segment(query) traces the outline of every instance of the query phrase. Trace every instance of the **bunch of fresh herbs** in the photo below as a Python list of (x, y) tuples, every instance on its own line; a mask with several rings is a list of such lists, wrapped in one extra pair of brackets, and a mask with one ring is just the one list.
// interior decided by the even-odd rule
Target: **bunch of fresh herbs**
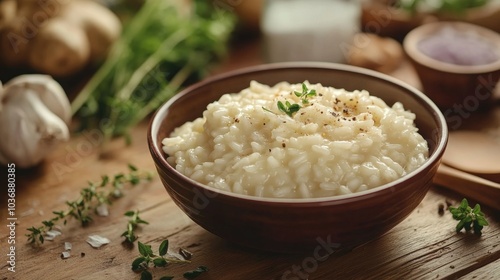
[(412, 13), (416, 13), (422, 10), (428, 10), (440, 12), (446, 12), (451, 13), (460, 14), (464, 13), (467, 9), (482, 6), (488, 3), (491, 0), (441, 0), (437, 1), (421, 0), (399, 0), (397, 4), (402, 8)]
[(228, 40), (236, 22), (234, 15), (214, 5), (211, 1), (199, 0), (188, 1), (168, 0), (145, 0), (141, 8), (124, 27), (124, 32), (109, 54), (108, 58), (72, 102), (72, 110), (79, 118), (81, 130), (97, 128), (101, 130), (107, 140), (114, 136), (128, 136), (128, 131), (186, 85), (200, 79), (206, 75), (210, 65), (218, 61), (226, 52)]

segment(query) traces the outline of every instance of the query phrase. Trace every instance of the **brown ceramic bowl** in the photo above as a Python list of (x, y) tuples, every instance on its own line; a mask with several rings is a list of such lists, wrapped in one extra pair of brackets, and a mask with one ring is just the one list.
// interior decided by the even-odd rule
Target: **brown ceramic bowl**
[[(248, 247), (277, 252), (293, 252), (310, 250), (317, 246), (348, 247), (365, 242), (383, 234), (405, 219), (419, 204), (430, 187), (447, 142), (447, 126), (444, 118), (434, 103), (419, 91), (395, 79), (373, 71), (351, 66), (326, 63), (279, 63), (252, 67), (212, 77), (187, 88), (163, 105), (156, 113), (151, 121), (148, 136), (148, 144), (159, 175), (167, 191), (175, 203), (194, 221), (207, 230), (229, 241)], [(238, 92), (247, 87), (252, 79), (270, 85), (283, 81), (298, 83), (305, 81), (352, 90), (365, 89), (392, 105), (395, 101), (403, 101), (405, 108), (417, 114), (416, 124), (430, 147), (430, 156), (425, 164), (413, 172), (391, 183), (366, 191), (342, 196), (307, 199), (280, 199), (251, 197), (213, 189), (196, 182), (181, 174), (168, 164), (160, 142), (180, 125), (201, 116), (207, 105), (226, 93)]]
[[(500, 34), (485, 28), (472, 24), (460, 22), (436, 22), (423, 25), (412, 30), (405, 38), (403, 43), (404, 49), (410, 60), (414, 66), (423, 86), (423, 92), (433, 100), (444, 112), (459, 108), (463, 108), (471, 112), (487, 108), (491, 105), (494, 89), (500, 78)], [(446, 28), (450, 28), (456, 31), (460, 36), (464, 36), (469, 32), (473, 32), (486, 42), (491, 45), (493, 51), (497, 52), (498, 59), (490, 63), (478, 65), (459, 65), (440, 61), (429, 56), (423, 53), (419, 44), (424, 40), (439, 33)], [(452, 44), (455, 42), (448, 42)]]

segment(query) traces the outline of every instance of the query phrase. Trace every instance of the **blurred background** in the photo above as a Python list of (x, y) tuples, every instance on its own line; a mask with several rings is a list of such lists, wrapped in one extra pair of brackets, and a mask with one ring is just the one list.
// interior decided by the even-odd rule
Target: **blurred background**
[[(163, 97), (150, 106), (152, 111), (178, 89), (212, 74), (239, 67), (263, 63), (289, 61), (318, 61), (350, 64), (393, 75), (421, 89), (420, 81), (406, 56), (402, 43), (409, 32), (422, 25), (433, 22), (448, 21), (467, 22), (500, 33), (500, 0), (240, 0), (0, 0), (0, 80), (4, 84), (17, 75), (38, 73), (50, 75), (62, 85), (71, 100), (74, 114), (99, 119), (108, 115), (102, 113), (118, 103), (132, 102), (123, 107), (129, 110), (135, 106), (145, 106), (142, 101), (158, 95)], [(107, 102), (107, 109), (98, 108)], [(110, 97), (105, 100), (99, 97), (104, 95)]]
[[(261, 47), (262, 62), (269, 62), (306, 60), (348, 63), (385, 72), (392, 72), (402, 60), (402, 51), (395, 42), (401, 43), (408, 32), (418, 26), (430, 22), (444, 20), (455, 20), (473, 23), (500, 32), (500, 0), (494, 0), (346, 0), (175, 0), (0, 0), (0, 61), (2, 82), (21, 73), (46, 73), (62, 80), (88, 73), (101, 65), (111, 46), (122, 34), (123, 28), (135, 18), (145, 2), (166, 2), (177, 7), (180, 13), (186, 13), (197, 2), (202, 2), (213, 14), (231, 14), (236, 17), (230, 40), (258, 40)], [(82, 5), (77, 2), (94, 2), (105, 9), (92, 5)], [(360, 33), (369, 33), (370, 36), (359, 37)]]

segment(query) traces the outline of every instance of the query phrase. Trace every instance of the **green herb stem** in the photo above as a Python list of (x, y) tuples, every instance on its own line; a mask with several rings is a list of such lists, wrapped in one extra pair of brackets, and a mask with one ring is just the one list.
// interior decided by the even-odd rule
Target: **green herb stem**
[(158, 93), (156, 98), (152, 99), (138, 112), (134, 124), (143, 119), (160, 105), (163, 101), (168, 99), (175, 95), (177, 91), (188, 78), (192, 72), (193, 68), (194, 68), (192, 64), (188, 63), (179, 71), (176, 74), (171, 80), (166, 87), (165, 87)]
[(147, 74), (164, 58), (165, 54), (171, 52), (173, 48), (190, 35), (184, 29), (180, 29), (173, 34), (162, 42), (159, 48), (150, 56), (134, 71), (129, 80), (121, 89), (117, 94), (117, 98), (123, 100), (129, 99), (133, 92), (139, 85)]

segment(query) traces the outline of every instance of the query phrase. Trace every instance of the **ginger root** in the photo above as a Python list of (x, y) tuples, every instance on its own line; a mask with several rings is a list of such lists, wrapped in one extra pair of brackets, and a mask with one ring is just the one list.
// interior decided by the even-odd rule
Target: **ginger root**
[(115, 14), (105, 7), (91, 0), (18, 0), (12, 4), (11, 0), (6, 0), (0, 4), (0, 62), (3, 66), (19, 68), (30, 68), (38, 72), (51, 75), (55, 77), (63, 77), (72, 75), (83, 69), (88, 65), (101, 62), (106, 56), (113, 43), (117, 40), (121, 33), (121, 22)]
[(384, 73), (390, 73), (399, 67), (404, 58), (404, 53), (401, 45), (395, 39), (381, 37), (375, 34), (365, 33), (357, 33), (354, 38), (352, 46), (349, 51), (347, 58), (348, 64), (378, 71)]

